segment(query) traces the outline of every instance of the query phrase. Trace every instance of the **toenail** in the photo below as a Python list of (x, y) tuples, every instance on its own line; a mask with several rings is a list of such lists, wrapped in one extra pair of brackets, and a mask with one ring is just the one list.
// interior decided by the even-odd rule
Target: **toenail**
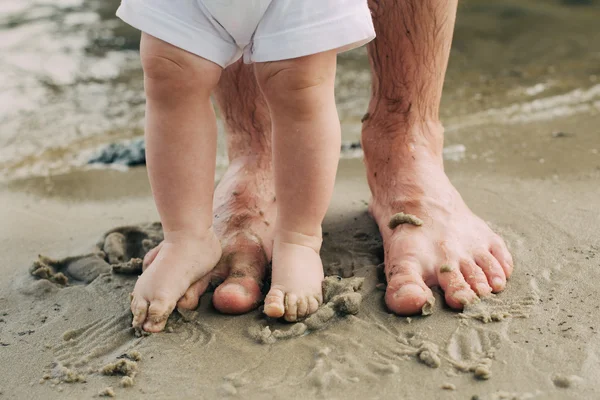
[(238, 284), (231, 283), (225, 285), (221, 287), (220, 292), (224, 292), (233, 293), (246, 296), (248, 295), (248, 293), (247, 289), (243, 286)]
[(504, 283), (503, 279), (499, 277), (496, 277), (492, 279), (492, 285), (496, 288), (502, 288), (504, 287)]
[(476, 288), (479, 295), (484, 295), (489, 294), (490, 290), (489, 286), (487, 284), (481, 283), (476, 285)]
[(423, 293), (423, 289), (419, 286), (415, 284), (410, 283), (402, 286), (397, 290), (395, 291), (394, 295), (393, 295), (395, 299), (412, 296), (419, 295)]
[(463, 306), (468, 304), (472, 302), (472, 297), (468, 291), (462, 290), (457, 292), (452, 296), (456, 301), (457, 301), (463, 305)]

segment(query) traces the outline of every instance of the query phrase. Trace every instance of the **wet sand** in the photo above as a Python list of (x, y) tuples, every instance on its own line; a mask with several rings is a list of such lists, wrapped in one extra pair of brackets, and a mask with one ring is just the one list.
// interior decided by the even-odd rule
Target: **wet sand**
[(600, 397), (600, 314), (596, 283), (600, 280), (600, 137), (597, 130), (600, 116), (589, 112), (567, 117), (506, 124), (478, 122), (448, 135), (448, 144), (464, 143), (467, 151), (462, 161), (447, 161), (447, 171), (469, 205), (505, 237), (516, 259), (516, 271), (506, 291), (460, 314), (446, 308), (439, 292), (430, 316), (405, 318), (390, 314), (383, 305), (381, 243), (376, 227), (365, 211), (369, 195), (360, 160), (344, 160), (341, 164), (333, 203), (323, 228), (326, 233), (322, 254), (328, 275), (365, 279), (344, 295), (357, 290), (361, 300), (357, 314), (333, 312), (323, 324), (308, 327), (269, 321), (258, 311), (241, 316), (223, 316), (213, 310), (209, 293), (203, 297), (197, 311), (172, 315), (165, 333), (139, 337), (129, 328), (128, 296), (136, 277), (103, 270), (95, 278), (67, 270), (68, 286), (32, 277), (28, 269), (39, 253), (56, 259), (89, 252), (103, 235), (113, 227), (151, 222), (157, 219), (143, 167), (125, 173), (113, 171), (81, 171), (49, 178), (32, 178), (5, 183), (0, 191), (0, 347), (0, 388), (4, 398), (91, 398), (101, 392), (121, 398), (316, 398), (571, 399)]
[[(516, 260), (516, 269), (506, 291), (461, 313), (448, 310), (439, 291), (427, 316), (401, 318), (387, 312), (383, 299), (382, 248), (377, 228), (366, 212), (369, 195), (358, 148), (344, 152), (332, 204), (323, 228), (326, 233), (322, 255), (330, 280), (330, 302), (311, 323), (287, 324), (267, 320), (259, 311), (236, 317), (217, 314), (211, 305), (211, 293), (204, 295), (197, 311), (172, 315), (165, 333), (141, 337), (131, 330), (128, 300), (136, 275), (112, 272), (104, 258), (96, 256), (69, 260), (68, 268), (54, 260), (91, 253), (103, 235), (117, 227), (152, 223), (157, 220), (144, 167), (122, 171), (88, 169), (84, 163), (99, 145), (140, 137), (143, 109), (142, 80), (136, 53), (138, 33), (116, 22), (113, 13), (119, 1), (66, 0), (30, 5), (11, 0), (0, 20), (4, 72), (0, 79), (0, 325), (0, 398), (78, 399), (114, 395), (119, 398), (175, 398), (478, 399), (600, 399), (600, 300), (597, 287), (600, 280), (600, 59), (599, 0), (470, 0), (461, 2), (442, 107), (447, 149), (446, 171), (469, 205), (506, 239)], [(364, 49), (341, 56), (336, 92), (345, 142), (356, 142), (368, 99), (369, 77)], [(133, 272), (136, 263), (121, 264), (141, 255), (161, 234), (147, 236), (128, 233), (134, 245), (125, 253), (118, 235), (104, 248), (123, 272)], [(219, 159), (223, 168), (224, 142), (220, 136)]]

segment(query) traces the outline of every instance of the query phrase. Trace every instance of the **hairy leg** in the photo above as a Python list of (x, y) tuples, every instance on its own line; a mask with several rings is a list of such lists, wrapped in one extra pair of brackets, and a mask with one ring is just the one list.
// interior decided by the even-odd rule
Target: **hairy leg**
[[(370, 210), (378, 224), (384, 241), (387, 283), (386, 303), (393, 312), (405, 315), (418, 313), (432, 297), (430, 286), (439, 285), (445, 292), (445, 299), (449, 306), (459, 309), (485, 295), (503, 290), (513, 268), (512, 258), (503, 241), (478, 217), (471, 212), (444, 173), (442, 156), (444, 131), (438, 117), (443, 84), (451, 45), (458, 0), (371, 0), (370, 4), (378, 37), (368, 47), (373, 79), (372, 96), (364, 122), (362, 139), (369, 184), (372, 194)], [(424, 221), (422, 227), (404, 224), (392, 229), (388, 225), (392, 216), (400, 212), (415, 215)]]
[(340, 126), (334, 98), (334, 85), (336, 65), (336, 50), (321, 53), (289, 60), (257, 64), (255, 68), (258, 80), (270, 109), (273, 126), (273, 157), (275, 176), (275, 187), (278, 203), (272, 266), (272, 285), (265, 301), (265, 313), (272, 317), (283, 317), (290, 322), (314, 313), (322, 301), (323, 266), (319, 255), (322, 239), (321, 225), (331, 199), (339, 156), (340, 140)]
[[(205, 291), (211, 280), (216, 284), (221, 283), (216, 289), (213, 298), (213, 304), (220, 312), (236, 314), (247, 312), (257, 307), (262, 299), (261, 289), (267, 266), (271, 259), (274, 225), (276, 214), (275, 194), (272, 170), (271, 139), (271, 122), (268, 108), (256, 81), (253, 66), (244, 64), (241, 60), (224, 70), (214, 94), (226, 126), (229, 163), (228, 170), (217, 185), (214, 198), (214, 229), (222, 243), (223, 255), (220, 262), (207, 279), (202, 279), (191, 286), (179, 302), (178, 307), (190, 309), (196, 308), (200, 297)], [(151, 264), (159, 248), (148, 253), (144, 261), (145, 267)]]
[(212, 196), (216, 150), (216, 120), (210, 99), (210, 94), (221, 74), (221, 68), (215, 64), (146, 34), (142, 34), (141, 55), (144, 71), (147, 102), (145, 131), (147, 147), (148, 172), (155, 202), (162, 222), (165, 239), (151, 266), (145, 270), (136, 283), (133, 293), (131, 307), (134, 317), (132, 325), (153, 332), (162, 330), (175, 305), (191, 284), (209, 274), (221, 257), (221, 246), (212, 226)]

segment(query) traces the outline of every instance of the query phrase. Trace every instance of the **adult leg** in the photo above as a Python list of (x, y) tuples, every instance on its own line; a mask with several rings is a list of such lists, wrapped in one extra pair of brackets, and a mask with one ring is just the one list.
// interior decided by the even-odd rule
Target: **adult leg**
[(340, 141), (340, 125), (335, 104), (334, 87), (337, 51), (334, 50), (288, 60), (257, 64), (255, 68), (258, 80), (270, 110), (273, 127), (273, 158), (275, 177), (275, 188), (278, 202), (273, 255), (271, 288), (265, 300), (265, 313), (272, 317), (283, 317), (290, 322), (315, 312), (322, 301), (323, 266), (319, 254), (322, 241), (321, 225), (331, 199), (339, 157)]
[[(455, 22), (457, 0), (370, 0), (377, 37), (368, 47), (373, 79), (372, 96), (364, 123), (362, 139), (369, 184), (372, 194), (370, 211), (377, 222), (384, 241), (386, 275), (388, 284), (385, 299), (390, 310), (405, 315), (417, 313), (432, 299), (431, 286), (438, 285), (445, 291), (445, 298), (449, 306), (459, 309), (485, 295), (503, 290), (513, 268), (512, 258), (503, 241), (479, 218), (471, 212), (445, 174), (443, 166), (443, 128), (439, 120), (439, 107)], [(387, 227), (391, 217), (398, 212), (416, 215), (424, 221), (424, 226), (401, 225), (393, 230)]]
[[(256, 308), (262, 299), (261, 289), (267, 266), (271, 259), (274, 225), (276, 214), (275, 194), (272, 170), (271, 137), (271, 122), (268, 108), (256, 81), (253, 66), (245, 64), (240, 60), (223, 71), (218, 85), (214, 93), (226, 128), (229, 161), (230, 165), (215, 190), (214, 207), (214, 228), (222, 243), (223, 253), (221, 260), (208, 279), (201, 280), (191, 286), (179, 302), (178, 307), (192, 309), (198, 305), (199, 298), (205, 291), (211, 279), (216, 283), (224, 282), (217, 287), (213, 296), (213, 304), (220, 312), (237, 314), (246, 312)], [(159, 248), (149, 252), (144, 261), (145, 267), (151, 263)]]
[(136, 283), (132, 296), (131, 309), (134, 315), (133, 326), (153, 332), (162, 330), (170, 313), (191, 284), (209, 274), (221, 257), (221, 245), (212, 227), (213, 186), (216, 150), (216, 120), (210, 98), (210, 93), (217, 84), (222, 70), (220, 66), (146, 34), (142, 34), (141, 57), (144, 71), (146, 98), (146, 138), (149, 176), (154, 198), (163, 227), (165, 239), (152, 264), (143, 273)]

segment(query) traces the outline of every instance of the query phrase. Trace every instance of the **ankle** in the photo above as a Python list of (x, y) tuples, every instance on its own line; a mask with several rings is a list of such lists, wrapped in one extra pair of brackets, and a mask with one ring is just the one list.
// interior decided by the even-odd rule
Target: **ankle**
[(318, 255), (322, 244), (322, 236), (320, 228), (318, 235), (309, 235), (295, 231), (279, 229), (277, 229), (275, 233), (275, 242), (285, 243), (298, 245), (310, 248), (314, 250)]
[(369, 119), (364, 123), (362, 135), (362, 145), (366, 159), (386, 159), (409, 163), (415, 160), (423, 159), (436, 160), (442, 162), (444, 135), (444, 128), (440, 121), (436, 119), (412, 122), (406, 121), (395, 123), (389, 123), (389, 121), (384, 124), (378, 121)]
[(192, 242), (196, 243), (201, 242), (208, 242), (213, 241), (216, 239), (218, 240), (212, 226), (207, 227), (209, 228), (196, 227), (190, 228), (185, 228), (174, 230), (164, 230), (164, 239), (165, 243), (177, 243)]
[(229, 167), (241, 167), (245, 170), (258, 171), (272, 171), (272, 160), (271, 155), (265, 152), (265, 154), (255, 155), (236, 155), (230, 156), (229, 163)]

